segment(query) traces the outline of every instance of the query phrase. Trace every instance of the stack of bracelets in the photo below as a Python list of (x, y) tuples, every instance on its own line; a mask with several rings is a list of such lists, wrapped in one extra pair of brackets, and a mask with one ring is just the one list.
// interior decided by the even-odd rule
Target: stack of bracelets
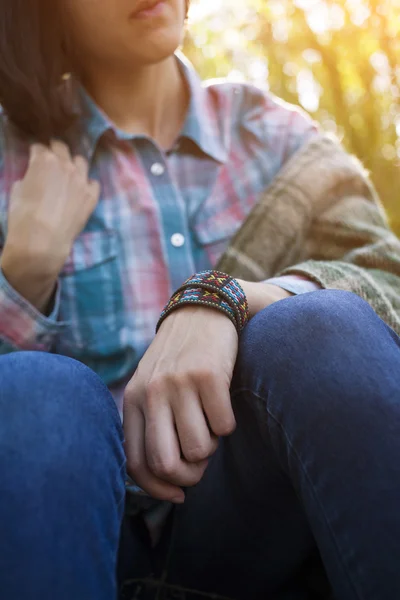
[(195, 305), (205, 306), (216, 309), (225, 314), (232, 322), (235, 326), (239, 335), (249, 320), (249, 310), (247, 300), (244, 291), (237, 281), (229, 275), (216, 271), (210, 270), (198, 273), (187, 280), (173, 295), (165, 307), (161, 315), (157, 325), (156, 331), (158, 331), (162, 323), (169, 314), (182, 306)]

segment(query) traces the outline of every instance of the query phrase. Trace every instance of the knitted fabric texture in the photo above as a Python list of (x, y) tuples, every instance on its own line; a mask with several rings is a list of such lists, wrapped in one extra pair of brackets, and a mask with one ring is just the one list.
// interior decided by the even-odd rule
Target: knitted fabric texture
[(272, 182), (233, 239), (216, 267), (234, 277), (250, 281), (262, 281), (281, 274), (298, 274), (318, 283), (322, 288), (344, 290), (355, 293), (368, 302), (380, 317), (400, 335), (400, 241), (390, 229), (377, 195), (360, 162), (346, 153), (338, 142), (326, 135), (321, 134), (310, 141), (295, 154)]

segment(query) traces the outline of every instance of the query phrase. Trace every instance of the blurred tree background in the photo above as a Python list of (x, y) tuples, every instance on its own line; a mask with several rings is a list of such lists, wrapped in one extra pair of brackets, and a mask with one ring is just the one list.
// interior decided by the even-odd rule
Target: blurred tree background
[(357, 155), (369, 170), (391, 219), (394, 229), (400, 235), (400, 0), (192, 0), (188, 32), (184, 52), (194, 64), (203, 78), (226, 77), (233, 80), (247, 80), (270, 91), (289, 102), (300, 105), (328, 131), (332, 131), (342, 139), (349, 151)]

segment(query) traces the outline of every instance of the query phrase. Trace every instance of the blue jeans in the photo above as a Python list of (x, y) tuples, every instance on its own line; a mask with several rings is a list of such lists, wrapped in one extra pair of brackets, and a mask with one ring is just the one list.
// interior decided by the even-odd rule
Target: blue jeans
[(119, 578), (130, 579), (121, 590), (121, 598), (211, 598), (297, 600), (311, 597), (312, 575), (326, 572), (337, 600), (392, 600), (400, 596), (400, 339), (362, 300), (348, 293), (323, 291), (284, 300), (268, 308), (252, 320), (242, 337), (231, 393), (239, 427), (231, 437), (222, 440), (201, 483), (188, 491), (186, 503), (172, 512), (159, 545), (153, 550), (140, 517), (125, 517), (120, 538), (123, 517), (125, 468), (121, 426), (112, 398), (97, 376), (84, 366), (66, 358), (38, 353), (17, 353), (0, 358), (0, 597), (5, 600), (115, 600), (117, 593), (117, 556), (120, 543)]

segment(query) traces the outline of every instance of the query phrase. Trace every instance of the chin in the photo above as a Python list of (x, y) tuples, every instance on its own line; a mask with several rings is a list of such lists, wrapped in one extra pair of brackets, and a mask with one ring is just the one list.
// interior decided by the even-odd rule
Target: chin
[(180, 46), (182, 41), (174, 39), (167, 42), (167, 40), (163, 40), (163, 43), (158, 42), (153, 44), (149, 43), (145, 45), (140, 53), (135, 52), (135, 62), (140, 63), (144, 65), (149, 64), (156, 64), (164, 61), (173, 55)]
[(134, 46), (131, 46), (131, 52), (136, 63), (149, 64), (157, 63), (163, 61), (174, 54), (177, 49), (181, 46), (184, 35), (184, 30), (181, 24), (168, 22), (160, 26), (148, 27), (137, 35), (132, 36), (135, 41)]

